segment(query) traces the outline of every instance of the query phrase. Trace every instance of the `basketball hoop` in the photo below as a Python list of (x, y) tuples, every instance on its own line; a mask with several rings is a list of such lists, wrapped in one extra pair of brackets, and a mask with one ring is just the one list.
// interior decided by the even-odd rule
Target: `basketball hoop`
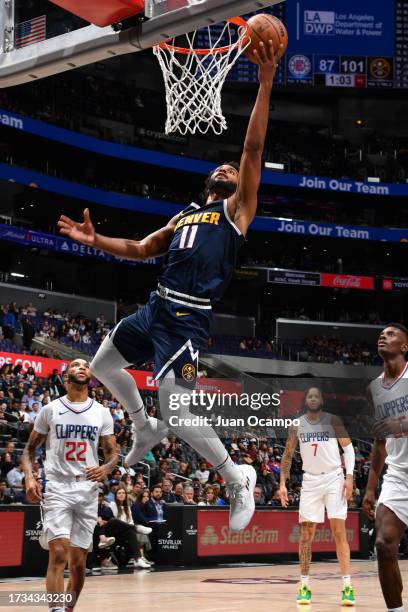
[(228, 127), (222, 112), (221, 101), (221, 91), (228, 73), (241, 54), (250, 43), (245, 20), (240, 17), (228, 19), (222, 30), (214, 33), (210, 25), (201, 30), (209, 40), (208, 48), (196, 48), (197, 31), (185, 35), (186, 46), (175, 46), (175, 39), (168, 40), (153, 47), (153, 51), (159, 61), (163, 74), (166, 92), (167, 116), (165, 130), (167, 134), (177, 131), (184, 135), (188, 133), (195, 134), (197, 130), (204, 135), (210, 128), (218, 135)]

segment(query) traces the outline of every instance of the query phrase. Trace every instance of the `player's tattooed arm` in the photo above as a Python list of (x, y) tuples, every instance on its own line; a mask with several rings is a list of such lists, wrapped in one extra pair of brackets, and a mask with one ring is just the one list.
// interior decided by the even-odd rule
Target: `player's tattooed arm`
[(27, 499), (32, 502), (37, 502), (41, 501), (41, 490), (39, 484), (34, 476), (33, 471), (36, 450), (45, 442), (47, 435), (41, 434), (33, 430), (30, 435), (22, 454), (22, 461), (25, 477), (25, 490)]
[(64, 215), (61, 216), (58, 223), (60, 233), (72, 239), (106, 252), (125, 259), (141, 260), (161, 255), (167, 252), (171, 241), (178, 218), (178, 216), (172, 218), (166, 226), (151, 234), (139, 241), (121, 238), (112, 238), (97, 233), (90, 217), (90, 213), (87, 207), (83, 213), (83, 222), (79, 223)]
[(297, 427), (293, 426), (289, 430), (289, 432), (284, 452), (281, 459), (280, 485), (279, 494), (282, 506), (286, 508), (289, 504), (288, 493), (286, 486), (286, 482), (289, 477), (294, 453), (296, 449), (298, 442)]
[(106, 436), (101, 436), (100, 440), (104, 455), (105, 462), (101, 465), (86, 468), (86, 476), (88, 480), (97, 481), (104, 481), (117, 465), (119, 457), (117, 447), (116, 438), (113, 434)]
[(293, 426), (289, 429), (289, 434), (286, 443), (285, 449), (281, 459), (281, 467), (280, 480), (281, 484), (285, 484), (287, 479), (290, 477), (290, 472), (293, 458), (298, 442), (297, 427)]

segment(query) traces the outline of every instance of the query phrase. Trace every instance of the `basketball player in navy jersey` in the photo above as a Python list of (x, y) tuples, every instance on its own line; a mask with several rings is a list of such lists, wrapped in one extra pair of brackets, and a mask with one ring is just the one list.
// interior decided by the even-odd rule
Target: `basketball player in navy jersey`
[[(363, 501), (363, 509), (370, 518), (375, 520), (379, 578), (384, 598), (389, 612), (404, 612), (402, 597), (403, 584), (398, 562), (398, 551), (401, 538), (408, 525), (408, 363), (405, 358), (408, 351), (408, 329), (401, 324), (391, 323), (381, 332), (378, 342), (378, 352), (384, 362), (384, 373), (372, 382), (369, 388), (376, 421), (374, 427), (375, 438), (371, 456), (371, 463), (366, 491)], [(376, 509), (376, 498), (375, 491), (385, 464), (387, 465), (387, 471), (384, 477)]]
[[(103, 382), (125, 407), (134, 423), (134, 444), (126, 460), (132, 466), (167, 435), (169, 418), (176, 413), (169, 410), (169, 393), (185, 393), (187, 387), (192, 392), (195, 386), (199, 351), (208, 337), (213, 303), (221, 299), (231, 279), (238, 251), (257, 210), (257, 193), (261, 179), (262, 157), (268, 122), (271, 91), (278, 61), (273, 52), (273, 43), (260, 44), (257, 56), (259, 67), (259, 90), (249, 123), (240, 164), (226, 163), (215, 169), (206, 181), (207, 199), (205, 205), (191, 204), (164, 227), (140, 241), (106, 237), (96, 233), (87, 208), (84, 212), (83, 224), (62, 215), (58, 223), (61, 233), (75, 240), (123, 258), (140, 260), (165, 254), (162, 275), (146, 306), (120, 322), (103, 342), (91, 364), (94, 375)], [(238, 532), (246, 527), (254, 512), (253, 490), (256, 483), (256, 472), (250, 465), (235, 465), (214, 430), (210, 426), (190, 427), (181, 423), (193, 415), (186, 406), (181, 406), (177, 414), (180, 425), (172, 427), (172, 431), (208, 460), (220, 473), (228, 486), (230, 499), (230, 528)], [(148, 417), (133, 379), (124, 368), (142, 363), (153, 357), (155, 364), (155, 379), (160, 381), (159, 398), (163, 423)]]

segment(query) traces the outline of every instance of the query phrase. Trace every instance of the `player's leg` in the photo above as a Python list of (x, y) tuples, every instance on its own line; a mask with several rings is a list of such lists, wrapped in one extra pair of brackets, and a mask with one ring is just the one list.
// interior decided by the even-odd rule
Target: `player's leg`
[(316, 523), (308, 521), (302, 521), (300, 525), (299, 552), (299, 557), (301, 576), (301, 584), (297, 599), (298, 604), (310, 604), (311, 600), (311, 593), (309, 580), (310, 570), (310, 566), (312, 558), (312, 546), (316, 529)]
[(355, 605), (354, 591), (351, 585), (350, 564), (350, 547), (347, 539), (346, 524), (347, 513), (348, 507), (346, 498), (344, 494), (344, 475), (341, 469), (332, 476), (329, 476), (326, 486), (325, 505), (327, 510), (327, 514), (330, 521), (332, 533), (335, 541), (337, 558), (338, 558), (343, 582), (342, 595), (342, 605)]
[[(239, 531), (245, 528), (250, 521), (255, 509), (253, 493), (256, 482), (256, 473), (252, 466), (246, 465), (237, 466), (231, 459), (227, 451), (213, 428), (207, 425), (191, 426), (184, 424), (187, 419), (191, 419), (195, 416), (190, 411), (190, 402), (178, 402), (178, 398), (187, 394), (192, 394), (193, 390), (179, 384), (171, 368), (160, 382), (159, 391), (159, 399), (161, 412), (164, 422), (168, 424), (174, 434), (186, 442), (201, 456), (208, 460), (223, 477), (228, 487), (230, 496), (230, 526), (231, 530)], [(179, 407), (176, 412), (174, 408), (174, 402), (178, 403)], [(175, 421), (170, 417), (177, 417)]]
[(398, 518), (396, 514), (384, 504), (380, 503), (376, 512), (376, 542), (379, 578), (384, 598), (389, 610), (403, 610), (402, 597), (403, 584), (398, 563), (398, 551), (401, 538), (406, 528), (406, 524)]
[(64, 571), (68, 561), (69, 555), (69, 550), (70, 542), (68, 538), (59, 538), (48, 541), (49, 557), (46, 579), (46, 590), (48, 594), (60, 594), (64, 593)]
[(310, 584), (310, 567), (312, 556), (312, 544), (314, 539), (317, 523), (324, 523), (324, 513), (325, 509), (324, 504), (324, 480), (320, 477), (305, 473), (303, 479), (299, 504), (299, 517), (300, 529), (299, 550), (300, 570), (301, 574), (300, 579), (301, 582), (297, 597), (297, 603), (301, 605), (311, 603), (312, 595)]
[(125, 369), (130, 365), (138, 361), (142, 361), (144, 355), (153, 350), (142, 337), (142, 332), (148, 334), (147, 326), (141, 313), (138, 312), (120, 323), (104, 340), (91, 363), (91, 369), (93, 373), (123, 405), (133, 422), (133, 443), (131, 451), (126, 457), (126, 461), (129, 465), (133, 465), (143, 458), (147, 451), (159, 443), (168, 434), (168, 429), (163, 423), (152, 417), (148, 417), (141, 397), (134, 379)]
[[(69, 577), (66, 592), (75, 594), (75, 601), (78, 601), (78, 599), (83, 587), (85, 579), (86, 562), (88, 551), (89, 550), (73, 546), (69, 546), (69, 557), (68, 561), (69, 565)], [(74, 608), (74, 606), (66, 605), (65, 608), (65, 612), (71, 612)]]

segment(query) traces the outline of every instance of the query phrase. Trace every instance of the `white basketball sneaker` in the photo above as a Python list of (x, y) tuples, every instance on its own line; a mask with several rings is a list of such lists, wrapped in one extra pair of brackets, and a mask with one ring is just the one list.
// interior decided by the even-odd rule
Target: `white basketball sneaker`
[(143, 458), (145, 454), (160, 442), (164, 438), (167, 436), (169, 431), (167, 426), (161, 421), (153, 417), (148, 417), (146, 424), (140, 429), (135, 428), (134, 424), (132, 424), (132, 432), (133, 442), (132, 447), (125, 459), (125, 463), (131, 466), (135, 464)]
[(228, 484), (227, 488), (229, 492), (230, 510), (230, 518), (229, 525), (231, 531), (243, 531), (249, 523), (255, 511), (254, 490), (257, 478), (256, 472), (252, 466), (248, 465), (242, 465), (238, 467), (242, 473), (243, 477), (241, 482)]

